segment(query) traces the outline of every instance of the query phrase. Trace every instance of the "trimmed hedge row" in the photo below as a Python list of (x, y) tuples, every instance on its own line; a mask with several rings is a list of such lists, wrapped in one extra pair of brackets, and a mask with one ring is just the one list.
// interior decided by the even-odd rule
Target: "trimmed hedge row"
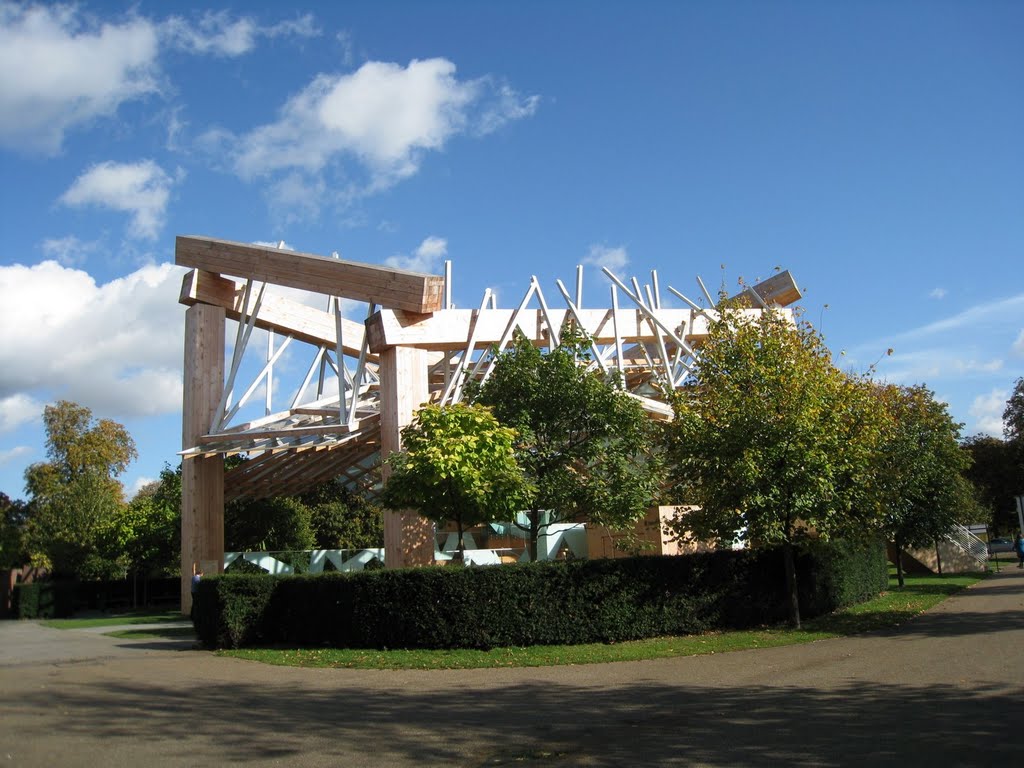
[(12, 616), (25, 619), (70, 617), (80, 610), (92, 609), (96, 610), (127, 609), (136, 601), (139, 605), (180, 602), (180, 580), (175, 577), (166, 578), (140, 579), (134, 585), (131, 579), (100, 581), (83, 581), (47, 580), (15, 585), (12, 600)]
[[(689, 634), (717, 628), (742, 628), (779, 622), (787, 617), (781, 549), (732, 552), (726, 551), (680, 556), (520, 564), (475, 568), (432, 568), (291, 576), (238, 574), (204, 578), (195, 599), (196, 632), (208, 648), (280, 644), (284, 645), (380, 648), (475, 648), (621, 641), (655, 636)], [(887, 585), (887, 567), (883, 547), (816, 542), (800, 549), (797, 562), (802, 614), (809, 618), (876, 595)]]

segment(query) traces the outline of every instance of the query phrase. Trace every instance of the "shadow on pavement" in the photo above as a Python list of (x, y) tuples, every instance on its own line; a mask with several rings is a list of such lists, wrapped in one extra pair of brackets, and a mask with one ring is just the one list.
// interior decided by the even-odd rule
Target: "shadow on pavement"
[[(1024, 719), (1024, 702), (1019, 691), (997, 688), (967, 691), (950, 686), (902, 687), (857, 683), (831, 691), (761, 687), (740, 690), (686, 685), (638, 684), (613, 690), (531, 682), (487, 690), (392, 692), (343, 688), (345, 677), (338, 675), (339, 689), (327, 691), (300, 685), (262, 685), (250, 682), (187, 691), (141, 683), (104, 685), (102, 690), (75, 687), (61, 694), (62, 730), (69, 734), (101, 739), (130, 738), (142, 732), (157, 736), (175, 753), (201, 748), (205, 764), (240, 764), (255, 759), (299, 760), (313, 749), (323, 764), (340, 764), (360, 755), (364, 766), (392, 761), (428, 765), (580, 764), (610, 766), (671, 764), (829, 766), (853, 765), (946, 765), (1016, 763), (1020, 756), (1014, 733)], [(19, 708), (40, 714), (54, 704), (48, 693), (26, 692)], [(45, 716), (23, 730), (24, 739), (47, 738)]]

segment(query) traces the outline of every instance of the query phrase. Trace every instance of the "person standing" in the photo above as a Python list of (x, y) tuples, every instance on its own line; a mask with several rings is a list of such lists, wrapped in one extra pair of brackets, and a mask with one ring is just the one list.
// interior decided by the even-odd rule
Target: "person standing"
[(202, 569), (196, 569), (191, 581), (191, 602), (190, 617), (193, 622), (195, 621), (195, 602), (199, 584), (204, 574), (203, 573)]
[(1018, 558), (1018, 568), (1024, 568), (1024, 535), (1018, 533), (1014, 542), (1014, 550)]

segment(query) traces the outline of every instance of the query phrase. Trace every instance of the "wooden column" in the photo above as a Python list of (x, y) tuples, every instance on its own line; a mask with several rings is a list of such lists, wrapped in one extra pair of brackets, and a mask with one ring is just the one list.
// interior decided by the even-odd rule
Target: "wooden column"
[[(223, 457), (184, 459), (182, 468), (181, 591), (181, 612), (188, 615), (191, 607), (191, 579), (195, 569), (199, 568), (208, 574), (218, 573), (223, 569), (224, 546), (224, 480)], [(198, 304), (186, 310), (184, 353), (182, 448), (195, 447), (198, 437), (209, 432), (215, 411), (218, 407), (224, 384), (225, 312), (223, 308)]]
[[(384, 461), (390, 453), (401, 449), (401, 429), (410, 423), (418, 407), (427, 401), (429, 396), (428, 384), (427, 355), (425, 351), (408, 347), (391, 347), (380, 353), (381, 456)], [(385, 565), (391, 568), (434, 564), (434, 540), (432, 523), (411, 510), (384, 510), (384, 523)], [(388, 466), (383, 464), (384, 479), (388, 478)]]

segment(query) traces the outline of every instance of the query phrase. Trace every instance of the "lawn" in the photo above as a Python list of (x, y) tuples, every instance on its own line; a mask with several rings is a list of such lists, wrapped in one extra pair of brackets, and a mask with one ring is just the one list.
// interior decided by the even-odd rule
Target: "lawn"
[(934, 575), (907, 577), (904, 590), (893, 588), (873, 600), (806, 622), (800, 631), (784, 627), (770, 627), (754, 630), (721, 632), (679, 637), (666, 637), (611, 644), (518, 647), (484, 650), (412, 650), (257, 648), (218, 651), (219, 655), (278, 665), (309, 667), (391, 669), (451, 669), (521, 667), (599, 663), (709, 654), (803, 643), (888, 628), (901, 624), (982, 578), (980, 574), (938, 576)]
[(179, 622), (184, 618), (179, 610), (171, 610), (155, 612), (151, 610), (143, 612), (133, 612), (114, 614), (104, 614), (100, 616), (90, 616), (66, 619), (54, 619), (42, 621), (43, 626), (59, 629), (79, 629), (108, 626), (117, 626)]

